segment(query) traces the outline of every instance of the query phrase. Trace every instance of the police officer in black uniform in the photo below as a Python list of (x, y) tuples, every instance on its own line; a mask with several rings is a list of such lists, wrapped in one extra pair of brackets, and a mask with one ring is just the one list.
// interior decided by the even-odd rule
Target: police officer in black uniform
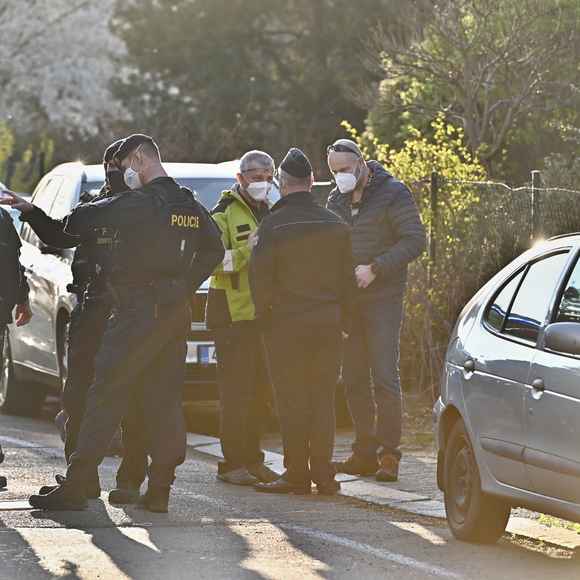
[(77, 237), (97, 228), (110, 228), (115, 232), (111, 246), (111, 267), (105, 279), (113, 302), (113, 314), (108, 320), (103, 340), (96, 357), (94, 381), (90, 388), (76, 449), (69, 461), (66, 479), (58, 488), (47, 495), (35, 495), (30, 498), (31, 506), (42, 509), (84, 509), (86, 505), (86, 482), (101, 461), (118, 424), (131, 405), (139, 408), (144, 418), (150, 459), (148, 489), (140, 501), (143, 508), (157, 512), (166, 512), (176, 467), (185, 460), (185, 429), (182, 405), (182, 392), (185, 368), (186, 340), (191, 318), (189, 302), (193, 293), (223, 259), (224, 252), (219, 231), (208, 213), (195, 199), (192, 193), (180, 187), (163, 169), (157, 145), (150, 137), (138, 134), (129, 137), (122, 143), (115, 156), (116, 163), (123, 172), (125, 182), (133, 191), (76, 208), (67, 219), (66, 232)]
[[(4, 341), (8, 340), (6, 326), (15, 320), (18, 326), (22, 326), (28, 323), (32, 316), (28, 300), (29, 288), (24, 275), (24, 270), (19, 261), (21, 243), (9, 213), (0, 207), (0, 353), (4, 354)], [(0, 476), (0, 488), (6, 487), (7, 482), (5, 477)], [(0, 445), (0, 463), (4, 462), (4, 455)], [(1, 357), (0, 364), (5, 364), (4, 356)], [(15, 316), (13, 320), (13, 310), (16, 305)]]
[(339, 489), (331, 462), (335, 429), (335, 394), (340, 362), (341, 330), (348, 327), (351, 298), (355, 289), (349, 228), (337, 215), (317, 205), (311, 194), (313, 179), (311, 164), (301, 150), (293, 148), (289, 151), (279, 168), (279, 181), (282, 198), (262, 221), (258, 231), (258, 241), (251, 260), (251, 285), (258, 318), (262, 322), (271, 376), (283, 438), (286, 473), (273, 483), (257, 483), (254, 488), (263, 492), (308, 494), (313, 480), (321, 494), (335, 494)]
[[(29, 224), (44, 244), (59, 248), (76, 248), (72, 264), (73, 283), (66, 288), (77, 296), (77, 304), (71, 314), (68, 338), (67, 363), (67, 375), (62, 396), (62, 404), (67, 417), (65, 428), (65, 457), (68, 462), (76, 447), (81, 423), (85, 409), (87, 393), (93, 379), (95, 358), (103, 336), (107, 320), (111, 312), (111, 301), (105, 281), (113, 232), (103, 228), (87, 231), (82, 237), (72, 236), (64, 231), (65, 219), (59, 220), (52, 219), (40, 208), (13, 196), (12, 205), (21, 211), (21, 219)], [(123, 460), (117, 472), (117, 487), (109, 493), (111, 503), (136, 503), (139, 498), (139, 489), (146, 477), (147, 461), (142, 422), (136, 410), (132, 408), (123, 420)], [(99, 195), (92, 197), (86, 192), (81, 197), (81, 203), (91, 203), (106, 199), (128, 190), (120, 170), (112, 161), (122, 141), (118, 140), (106, 149), (103, 159), (106, 181)], [(97, 467), (88, 481), (86, 493), (88, 498), (99, 498), (101, 490)], [(56, 489), (55, 485), (41, 487), (39, 494), (46, 494)], [(56, 475), (58, 485), (64, 480), (63, 475)]]

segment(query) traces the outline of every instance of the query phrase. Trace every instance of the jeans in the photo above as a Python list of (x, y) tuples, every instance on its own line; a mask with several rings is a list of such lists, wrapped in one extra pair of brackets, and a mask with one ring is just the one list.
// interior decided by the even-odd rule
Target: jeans
[(361, 302), (357, 305), (353, 320), (353, 325), (344, 345), (343, 374), (348, 405), (355, 429), (355, 440), (352, 447), (354, 454), (373, 461), (377, 454), (390, 454), (400, 457), (399, 447), (401, 442), (402, 420), (402, 398), (399, 368), (400, 334), (403, 317), (403, 291), (366, 302)]
[(324, 484), (334, 479), (334, 470), (331, 463), (335, 437), (335, 393), (340, 364), (340, 331), (338, 326), (311, 325), (299, 318), (291, 322), (277, 325), (265, 333), (269, 368), (273, 385), (283, 441), (286, 479), (297, 484), (308, 484), (312, 481), (318, 484)]
[(215, 334), (218, 363), (218, 378), (220, 397), (220, 437), (224, 460), (218, 468), (222, 473), (264, 462), (264, 455), (261, 449), (261, 438), (268, 415), (268, 403), (271, 397), (270, 383), (266, 368), (265, 355), (260, 333), (255, 321), (239, 321), (226, 328), (218, 329)]

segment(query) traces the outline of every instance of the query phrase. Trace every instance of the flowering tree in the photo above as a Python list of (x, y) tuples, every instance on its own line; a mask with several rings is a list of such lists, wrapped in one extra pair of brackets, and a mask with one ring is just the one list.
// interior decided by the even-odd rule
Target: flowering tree
[(124, 44), (110, 30), (109, 25), (115, 0), (0, 0), (0, 28), (2, 35), (0, 46), (0, 119), (18, 131), (24, 132), (37, 131), (48, 126), (66, 133), (77, 132), (92, 136), (110, 119), (118, 119), (124, 115), (122, 107), (112, 96), (109, 85), (116, 72), (116, 60), (124, 54)]

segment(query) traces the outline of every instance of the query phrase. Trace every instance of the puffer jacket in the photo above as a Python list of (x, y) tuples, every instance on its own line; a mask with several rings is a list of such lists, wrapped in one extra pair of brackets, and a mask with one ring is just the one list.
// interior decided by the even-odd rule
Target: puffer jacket
[(369, 161), (368, 165), (371, 171), (371, 178), (363, 193), (358, 213), (353, 215), (351, 201), (351, 194), (343, 194), (336, 188), (331, 192), (327, 204), (328, 209), (332, 210), (350, 225), (355, 265), (368, 265), (374, 263), (377, 278), (368, 288), (360, 290), (360, 295), (367, 297), (386, 295), (403, 290), (406, 285), (408, 264), (420, 256), (426, 247), (426, 234), (417, 207), (410, 191), (403, 183), (392, 176), (382, 165), (375, 161)]

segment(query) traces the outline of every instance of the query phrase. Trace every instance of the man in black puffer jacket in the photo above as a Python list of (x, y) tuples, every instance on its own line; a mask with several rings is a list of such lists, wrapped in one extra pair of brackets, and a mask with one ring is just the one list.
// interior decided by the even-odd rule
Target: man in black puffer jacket
[(351, 227), (355, 273), (359, 290), (355, 306), (352, 327), (345, 343), (343, 374), (348, 402), (356, 433), (352, 457), (335, 465), (337, 471), (357, 475), (375, 475), (378, 481), (397, 481), (399, 468), (402, 413), (402, 402), (399, 369), (399, 347), (408, 264), (420, 256), (426, 246), (426, 238), (417, 207), (408, 188), (390, 174), (376, 161), (366, 161), (357, 145), (352, 140), (340, 139), (328, 148), (328, 164), (338, 186), (330, 195), (327, 206), (345, 220)]

